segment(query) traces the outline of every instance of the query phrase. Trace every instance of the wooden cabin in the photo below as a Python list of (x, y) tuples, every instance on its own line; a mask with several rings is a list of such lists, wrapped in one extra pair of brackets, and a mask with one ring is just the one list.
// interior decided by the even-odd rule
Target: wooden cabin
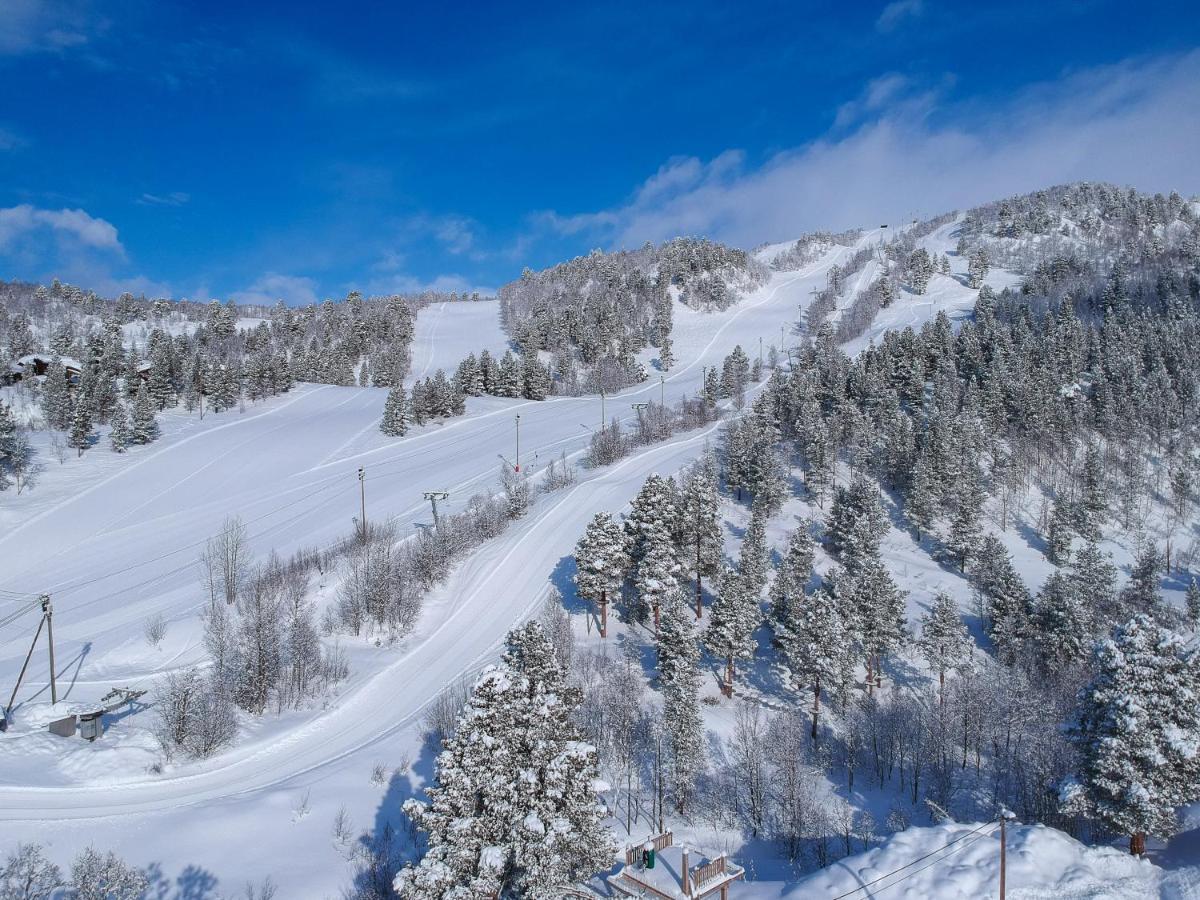
[[(8, 375), (10, 382), (15, 382), (30, 378), (44, 376), (53, 360), (51, 355), (39, 353), (24, 355), (11, 366)], [(73, 357), (60, 357), (69, 380), (73, 381), (77, 379), (82, 371), (82, 364)]]

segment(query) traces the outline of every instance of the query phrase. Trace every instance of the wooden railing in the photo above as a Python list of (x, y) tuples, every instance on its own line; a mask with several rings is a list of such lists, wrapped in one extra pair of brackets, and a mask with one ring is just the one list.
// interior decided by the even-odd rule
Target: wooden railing
[(694, 868), (691, 877), (691, 884), (696, 887), (700, 887), (706, 882), (720, 875), (726, 874), (727, 869), (726, 858), (723, 853), (715, 859)]
[(640, 861), (643, 847), (647, 843), (652, 843), (656, 852), (673, 845), (673, 833), (668, 831), (650, 838), (640, 844), (627, 848), (626, 855), (626, 865), (634, 865)]

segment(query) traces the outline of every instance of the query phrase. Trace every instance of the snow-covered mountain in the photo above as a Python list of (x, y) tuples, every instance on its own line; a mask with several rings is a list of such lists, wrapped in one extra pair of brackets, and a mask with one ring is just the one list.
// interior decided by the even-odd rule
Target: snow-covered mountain
[[(803, 238), (744, 252), (690, 239), (627, 254), (597, 254), (512, 282), (499, 298), (359, 298), (307, 309), (178, 308), (136, 298), (108, 302), (62, 286), (0, 290), (0, 356), (35, 350), (83, 360), (77, 379), (52, 369), (0, 387), (0, 684), (16, 685), (48, 595), (53, 605), (57, 704), (51, 704), (46, 635), (40, 632), (0, 743), (0, 853), (31, 840), (62, 865), (90, 844), (151, 870), (164, 891), (218, 878), (222, 891), (270, 877), (284, 896), (384, 896), (394, 870), (425, 848), (400, 808), (437, 777), (431, 726), (451, 731), (462, 698), (517, 624), (538, 617), (553, 636), (583, 703), (573, 720), (592, 745), (615, 842), (633, 846), (664, 825), (705, 853), (729, 852), (748, 873), (733, 896), (833, 896), (895, 871), (914, 873), (897, 896), (979, 896), (995, 879), (994, 834), (944, 858), (925, 855), (1019, 801), (1008, 883), (1013, 896), (1187, 896), (1197, 882), (1195, 809), (1139, 863), (1106, 848), (1120, 833), (1092, 804), (1060, 812), (1053, 777), (1084, 773), (1080, 749), (1056, 731), (1077, 716), (1074, 695), (1098, 673), (1087, 646), (1137, 612), (1193, 641), (1187, 589), (1200, 562), (1195, 490), (1200, 235), (1194, 202), (1077, 184), (934, 219)], [(688, 477), (708, 457), (722, 486), (711, 507), (717, 536), (704, 553), (694, 696), (664, 689), (650, 596), (695, 593), (688, 521), (666, 515), (675, 499), (630, 507), (652, 475)], [(577, 541), (599, 511), (661, 532), (679, 545), (653, 577), (635, 561), (600, 638), (597, 605), (575, 587)], [(807, 738), (813, 696), (804, 667), (788, 654), (787, 605), (820, 594), (844, 612), (844, 684), (821, 686), (820, 741)], [(664, 696), (694, 704), (701, 738), (690, 791), (666, 787), (672, 720)], [(923, 635), (939, 594), (950, 596), (970, 645), (940, 685)], [(148, 693), (105, 716), (106, 734), (94, 743), (49, 733), (50, 721), (95, 710), (114, 686)], [(463, 410), (459, 415), (416, 410), (406, 392), (443, 371)], [(894, 590), (895, 639), (866, 638), (859, 606)], [(1020, 579), (1012, 635), (1001, 629), (995, 570), (1003, 556)], [(781, 598), (789, 546), (798, 531), (814, 539), (796, 596)], [(1084, 603), (1080, 558), (1115, 567), (1107, 595), (1092, 581)], [(409, 404), (402, 437), (380, 432), (388, 394)], [(512, 391), (489, 388), (481, 351), (516, 375)], [(550, 376), (550, 395), (532, 400), (528, 378), (535, 362)], [(1047, 649), (1058, 616), (1075, 650)], [(132, 435), (111, 453), (119, 417), (129, 416)], [(723, 695), (728, 656), (736, 657), (733, 699)], [(1005, 716), (1009, 747), (984, 712)], [(1183, 748), (1200, 736), (1171, 732)]]

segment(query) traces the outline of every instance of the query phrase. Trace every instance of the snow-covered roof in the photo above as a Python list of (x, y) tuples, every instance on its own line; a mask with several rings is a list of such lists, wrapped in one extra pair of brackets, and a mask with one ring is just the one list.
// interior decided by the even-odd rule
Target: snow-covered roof
[[(49, 365), (53, 360), (53, 356), (37, 353), (32, 354), (28, 354), (19, 358), (15, 365), (21, 370), (28, 366), (39, 362), (45, 365)], [(64, 367), (77, 370), (82, 372), (82, 364), (77, 360), (72, 357), (62, 356), (60, 359)]]
[[(623, 866), (616, 874), (608, 877), (608, 883), (623, 895), (641, 897), (677, 898), (677, 900), (691, 900), (705, 897), (744, 877), (744, 868), (733, 863), (722, 855), (711, 859), (699, 851), (680, 846), (668, 845), (657, 850), (654, 869), (644, 868), (638, 863)], [(687, 856), (688, 887), (685, 892), (683, 885), (684, 857), (685, 852)]]

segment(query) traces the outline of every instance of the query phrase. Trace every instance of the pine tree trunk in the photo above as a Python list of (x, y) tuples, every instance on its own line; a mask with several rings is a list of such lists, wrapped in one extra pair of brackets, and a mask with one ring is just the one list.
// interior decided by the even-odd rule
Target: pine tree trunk
[(656, 636), (659, 632), (660, 620), (660, 609), (659, 604), (656, 600), (653, 606), (654, 629)]
[(602, 639), (607, 637), (607, 598), (606, 591), (602, 591), (600, 601), (600, 635)]
[(699, 534), (699, 527), (697, 527), (697, 538), (696, 547), (697, 557), (696, 580), (696, 617), (698, 621), (702, 616), (703, 609), (702, 604), (702, 592), (701, 569), (702, 564), (701, 551), (701, 542)]
[(733, 694), (734, 662), (732, 654), (727, 656), (725, 692), (726, 696), (732, 698)]
[(872, 696), (874, 683), (872, 667), (872, 655), (868, 653), (866, 661), (866, 685), (868, 689), (868, 697)]
[(814, 742), (818, 739), (818, 723), (820, 707), (820, 680), (819, 678), (814, 681), (813, 688), (813, 710), (811, 735)]
[(1130, 851), (1132, 855), (1139, 856), (1143, 856), (1146, 850), (1145, 841), (1146, 837), (1145, 832), (1139, 831), (1132, 834), (1130, 840)]

